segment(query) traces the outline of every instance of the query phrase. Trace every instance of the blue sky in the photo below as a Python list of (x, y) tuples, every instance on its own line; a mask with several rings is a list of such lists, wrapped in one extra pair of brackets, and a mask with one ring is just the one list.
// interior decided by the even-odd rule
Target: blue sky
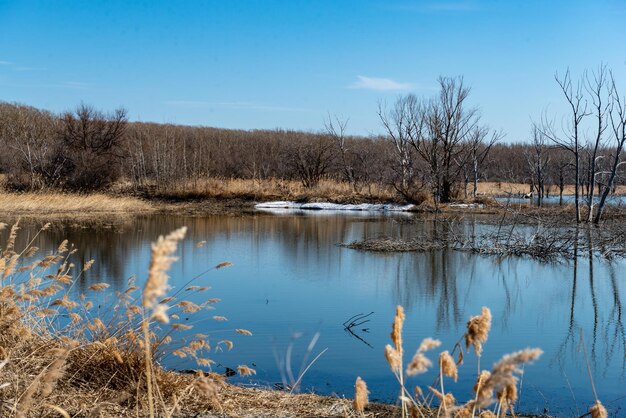
[(508, 141), (527, 139), (532, 118), (538, 119), (543, 111), (558, 112), (562, 103), (553, 73), (571, 68), (574, 76), (603, 62), (613, 68), (618, 82), (626, 94), (626, 2), (615, 0), (581, 1), (503, 1), (469, 0), (447, 1), (320, 1), (113, 1), (0, 1), (0, 99), (58, 111), (70, 109), (82, 101), (104, 109), (126, 106), (131, 120), (137, 120), (248, 129), (261, 128), (320, 130), (328, 112), (348, 118), (350, 134), (376, 134), (382, 132), (376, 113), (379, 101), (391, 103), (401, 94), (433, 95), (438, 75), (462, 75), (472, 88), (471, 103), (481, 108), (485, 123), (506, 132)]

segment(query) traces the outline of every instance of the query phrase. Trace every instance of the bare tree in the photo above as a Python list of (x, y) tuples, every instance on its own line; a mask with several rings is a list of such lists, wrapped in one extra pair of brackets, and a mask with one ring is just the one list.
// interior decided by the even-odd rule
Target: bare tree
[(330, 168), (334, 159), (333, 144), (332, 140), (326, 135), (315, 135), (310, 137), (292, 133), (286, 156), (289, 166), (292, 168), (293, 172), (306, 188), (310, 188), (316, 186)]
[(626, 98), (620, 97), (616, 87), (615, 81), (612, 74), (610, 74), (610, 87), (611, 95), (613, 100), (614, 106), (610, 113), (610, 118), (615, 146), (612, 151), (611, 158), (611, 162), (609, 174), (601, 196), (593, 222), (598, 225), (602, 216), (607, 197), (613, 188), (618, 170), (626, 161), (622, 160), (622, 155), (626, 141)]
[(416, 151), (426, 162), (429, 168), (433, 193), (436, 201), (443, 203), (449, 202), (453, 196), (453, 188), (458, 179), (462, 167), (472, 155), (468, 150), (468, 144), (482, 141), (488, 134), (488, 129), (480, 125), (480, 114), (476, 108), (466, 108), (466, 102), (471, 88), (464, 86), (463, 77), (440, 77), (438, 81), (440, 89), (439, 95), (420, 106), (416, 107), (417, 111), (413, 120), (415, 127), (410, 143)]
[(591, 115), (587, 111), (587, 105), (584, 99), (583, 87), (580, 81), (574, 87), (569, 68), (561, 79), (556, 73), (555, 79), (567, 101), (570, 108), (570, 122), (563, 124), (561, 132), (557, 132), (553, 122), (544, 118), (541, 130), (543, 134), (547, 137), (559, 147), (568, 151), (572, 154), (574, 163), (575, 191), (575, 202), (576, 222), (581, 222), (580, 205), (580, 168), (581, 142), (580, 133), (582, 121), (585, 117)]
[(488, 127), (482, 126), (477, 126), (472, 133), (468, 142), (469, 156), (468, 160), (471, 164), (471, 168), (473, 180), (473, 190), (472, 195), (475, 199), (477, 194), (479, 174), (484, 161), (487, 159), (492, 148), (504, 135), (500, 132), (493, 132), (490, 137)]
[(411, 192), (410, 187), (413, 175), (413, 156), (411, 150), (412, 143), (415, 139), (416, 131), (416, 120), (420, 111), (420, 103), (415, 95), (411, 94), (398, 98), (391, 110), (386, 110), (383, 105), (379, 102), (378, 115), (386, 132), (386, 137), (393, 145), (394, 152), (392, 162), (393, 169), (396, 173), (398, 179), (392, 183), (397, 191), (404, 197), (410, 200)]
[(546, 137), (536, 125), (534, 125), (532, 131), (532, 148), (528, 149), (524, 154), (528, 165), (531, 177), (531, 184), (534, 185), (537, 192), (537, 197), (538, 205), (541, 206), (545, 193), (545, 173), (550, 160), (550, 156), (547, 152), (546, 147)]
[(85, 190), (93, 190), (106, 186), (116, 179), (120, 173), (120, 162), (126, 156), (123, 152), (123, 144), (127, 123), (126, 110), (118, 109), (110, 114), (105, 114), (89, 106), (82, 104), (73, 112), (67, 112), (61, 116), (61, 145), (57, 152), (57, 158), (62, 159), (64, 168), (63, 176), (65, 177), (63, 185), (72, 189)]
[(600, 65), (598, 71), (592, 71), (591, 77), (587, 71), (584, 76), (585, 82), (585, 87), (591, 99), (593, 111), (592, 113), (596, 120), (596, 126), (595, 135), (589, 145), (589, 155), (587, 167), (587, 181), (588, 185), (587, 196), (587, 222), (592, 222), (594, 211), (594, 195), (596, 183), (597, 167), (598, 160), (603, 157), (599, 153), (603, 143), (603, 137), (604, 133), (607, 128), (605, 121), (606, 116), (611, 106), (611, 95), (607, 101), (605, 98), (605, 91), (607, 84), (607, 70), (606, 65)]

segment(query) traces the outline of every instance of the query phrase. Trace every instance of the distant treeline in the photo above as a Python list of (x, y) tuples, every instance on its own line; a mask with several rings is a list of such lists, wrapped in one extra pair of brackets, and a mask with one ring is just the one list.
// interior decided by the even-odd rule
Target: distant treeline
[[(438, 203), (476, 195), (476, 183), (481, 181), (526, 183), (540, 198), (549, 190), (554, 194), (562, 193), (565, 186), (578, 184), (581, 196), (602, 192), (610, 182), (611, 191), (625, 180), (620, 158), (623, 154), (623, 113), (617, 111), (618, 95), (606, 87), (609, 83), (604, 80), (599, 97), (612, 97), (611, 111), (601, 102), (598, 115), (594, 113), (594, 94), (577, 115), (588, 119), (591, 126), (600, 122), (600, 141), (593, 133), (588, 139), (574, 138), (572, 129), (566, 128), (559, 136), (548, 122), (529, 128), (529, 138), (515, 143), (501, 142), (502, 134), (491, 130), (481, 123), (479, 111), (465, 104), (470, 89), (464, 86), (462, 78), (439, 78), (440, 92), (434, 97), (422, 99), (412, 95), (400, 97), (390, 108), (379, 107), (378, 118), (385, 134), (373, 137), (346, 136), (347, 121), (330, 116), (319, 133), (282, 130), (254, 130), (250, 131), (136, 122), (128, 122), (124, 108), (106, 114), (88, 105), (79, 105), (75, 110), (59, 114), (16, 104), (0, 103), (0, 170), (5, 176), (5, 187), (14, 190), (60, 189), (85, 192), (104, 189), (123, 179), (138, 190), (165, 190), (209, 178), (278, 179), (299, 180), (305, 187), (314, 187), (322, 178), (348, 182), (358, 194), (370, 183), (392, 185), (407, 202), (431, 198)], [(568, 101), (573, 97), (571, 83), (567, 74), (563, 90)]]

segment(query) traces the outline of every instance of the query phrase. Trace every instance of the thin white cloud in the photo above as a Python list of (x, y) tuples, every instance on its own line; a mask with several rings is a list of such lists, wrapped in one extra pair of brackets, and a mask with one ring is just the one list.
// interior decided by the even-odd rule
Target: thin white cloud
[(4, 65), (6, 66), (13, 65), (13, 63), (12, 62), (0, 60), (0, 65)]
[(381, 91), (404, 91), (409, 90), (413, 88), (413, 84), (409, 83), (404, 83), (395, 81), (391, 79), (385, 78), (381, 78), (369, 77), (358, 75), (356, 81), (349, 85), (348, 87), (354, 89), (363, 89)]

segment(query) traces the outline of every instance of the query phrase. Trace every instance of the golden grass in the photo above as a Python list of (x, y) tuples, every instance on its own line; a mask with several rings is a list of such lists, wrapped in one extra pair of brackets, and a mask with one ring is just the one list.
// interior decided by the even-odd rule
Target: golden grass
[[(511, 194), (515, 195), (528, 193), (530, 190), (530, 185), (525, 183), (497, 182), (479, 182), (477, 190), (478, 193), (487, 196), (502, 196)], [(552, 196), (558, 196), (559, 192), (558, 186), (551, 185), (547, 185), (546, 188), (549, 189), (549, 194)], [(565, 185), (564, 190), (564, 195), (573, 195), (575, 190), (574, 185)], [(619, 195), (626, 194), (626, 185), (618, 185), (615, 192)], [(468, 190), (471, 190), (472, 186), (470, 183)]]
[(17, 193), (0, 191), (0, 214), (9, 215), (50, 215), (71, 213), (75, 215), (88, 216), (106, 214), (118, 214), (148, 212), (154, 210), (152, 205), (134, 197), (115, 197), (102, 194), (74, 194), (54, 192), (28, 193)]
[[(398, 197), (392, 187), (378, 184), (363, 187), (356, 193), (347, 182), (324, 179), (316, 186), (309, 188), (304, 187), (301, 182), (293, 180), (267, 179), (260, 180), (229, 178), (224, 179), (211, 178), (199, 180), (195, 182), (184, 182), (172, 184), (161, 190), (154, 188), (149, 195), (173, 199), (213, 198), (220, 199), (240, 199), (258, 201), (285, 200), (304, 201), (325, 201), (337, 203), (378, 202), (397, 201)], [(123, 188), (119, 190), (125, 192)]]

